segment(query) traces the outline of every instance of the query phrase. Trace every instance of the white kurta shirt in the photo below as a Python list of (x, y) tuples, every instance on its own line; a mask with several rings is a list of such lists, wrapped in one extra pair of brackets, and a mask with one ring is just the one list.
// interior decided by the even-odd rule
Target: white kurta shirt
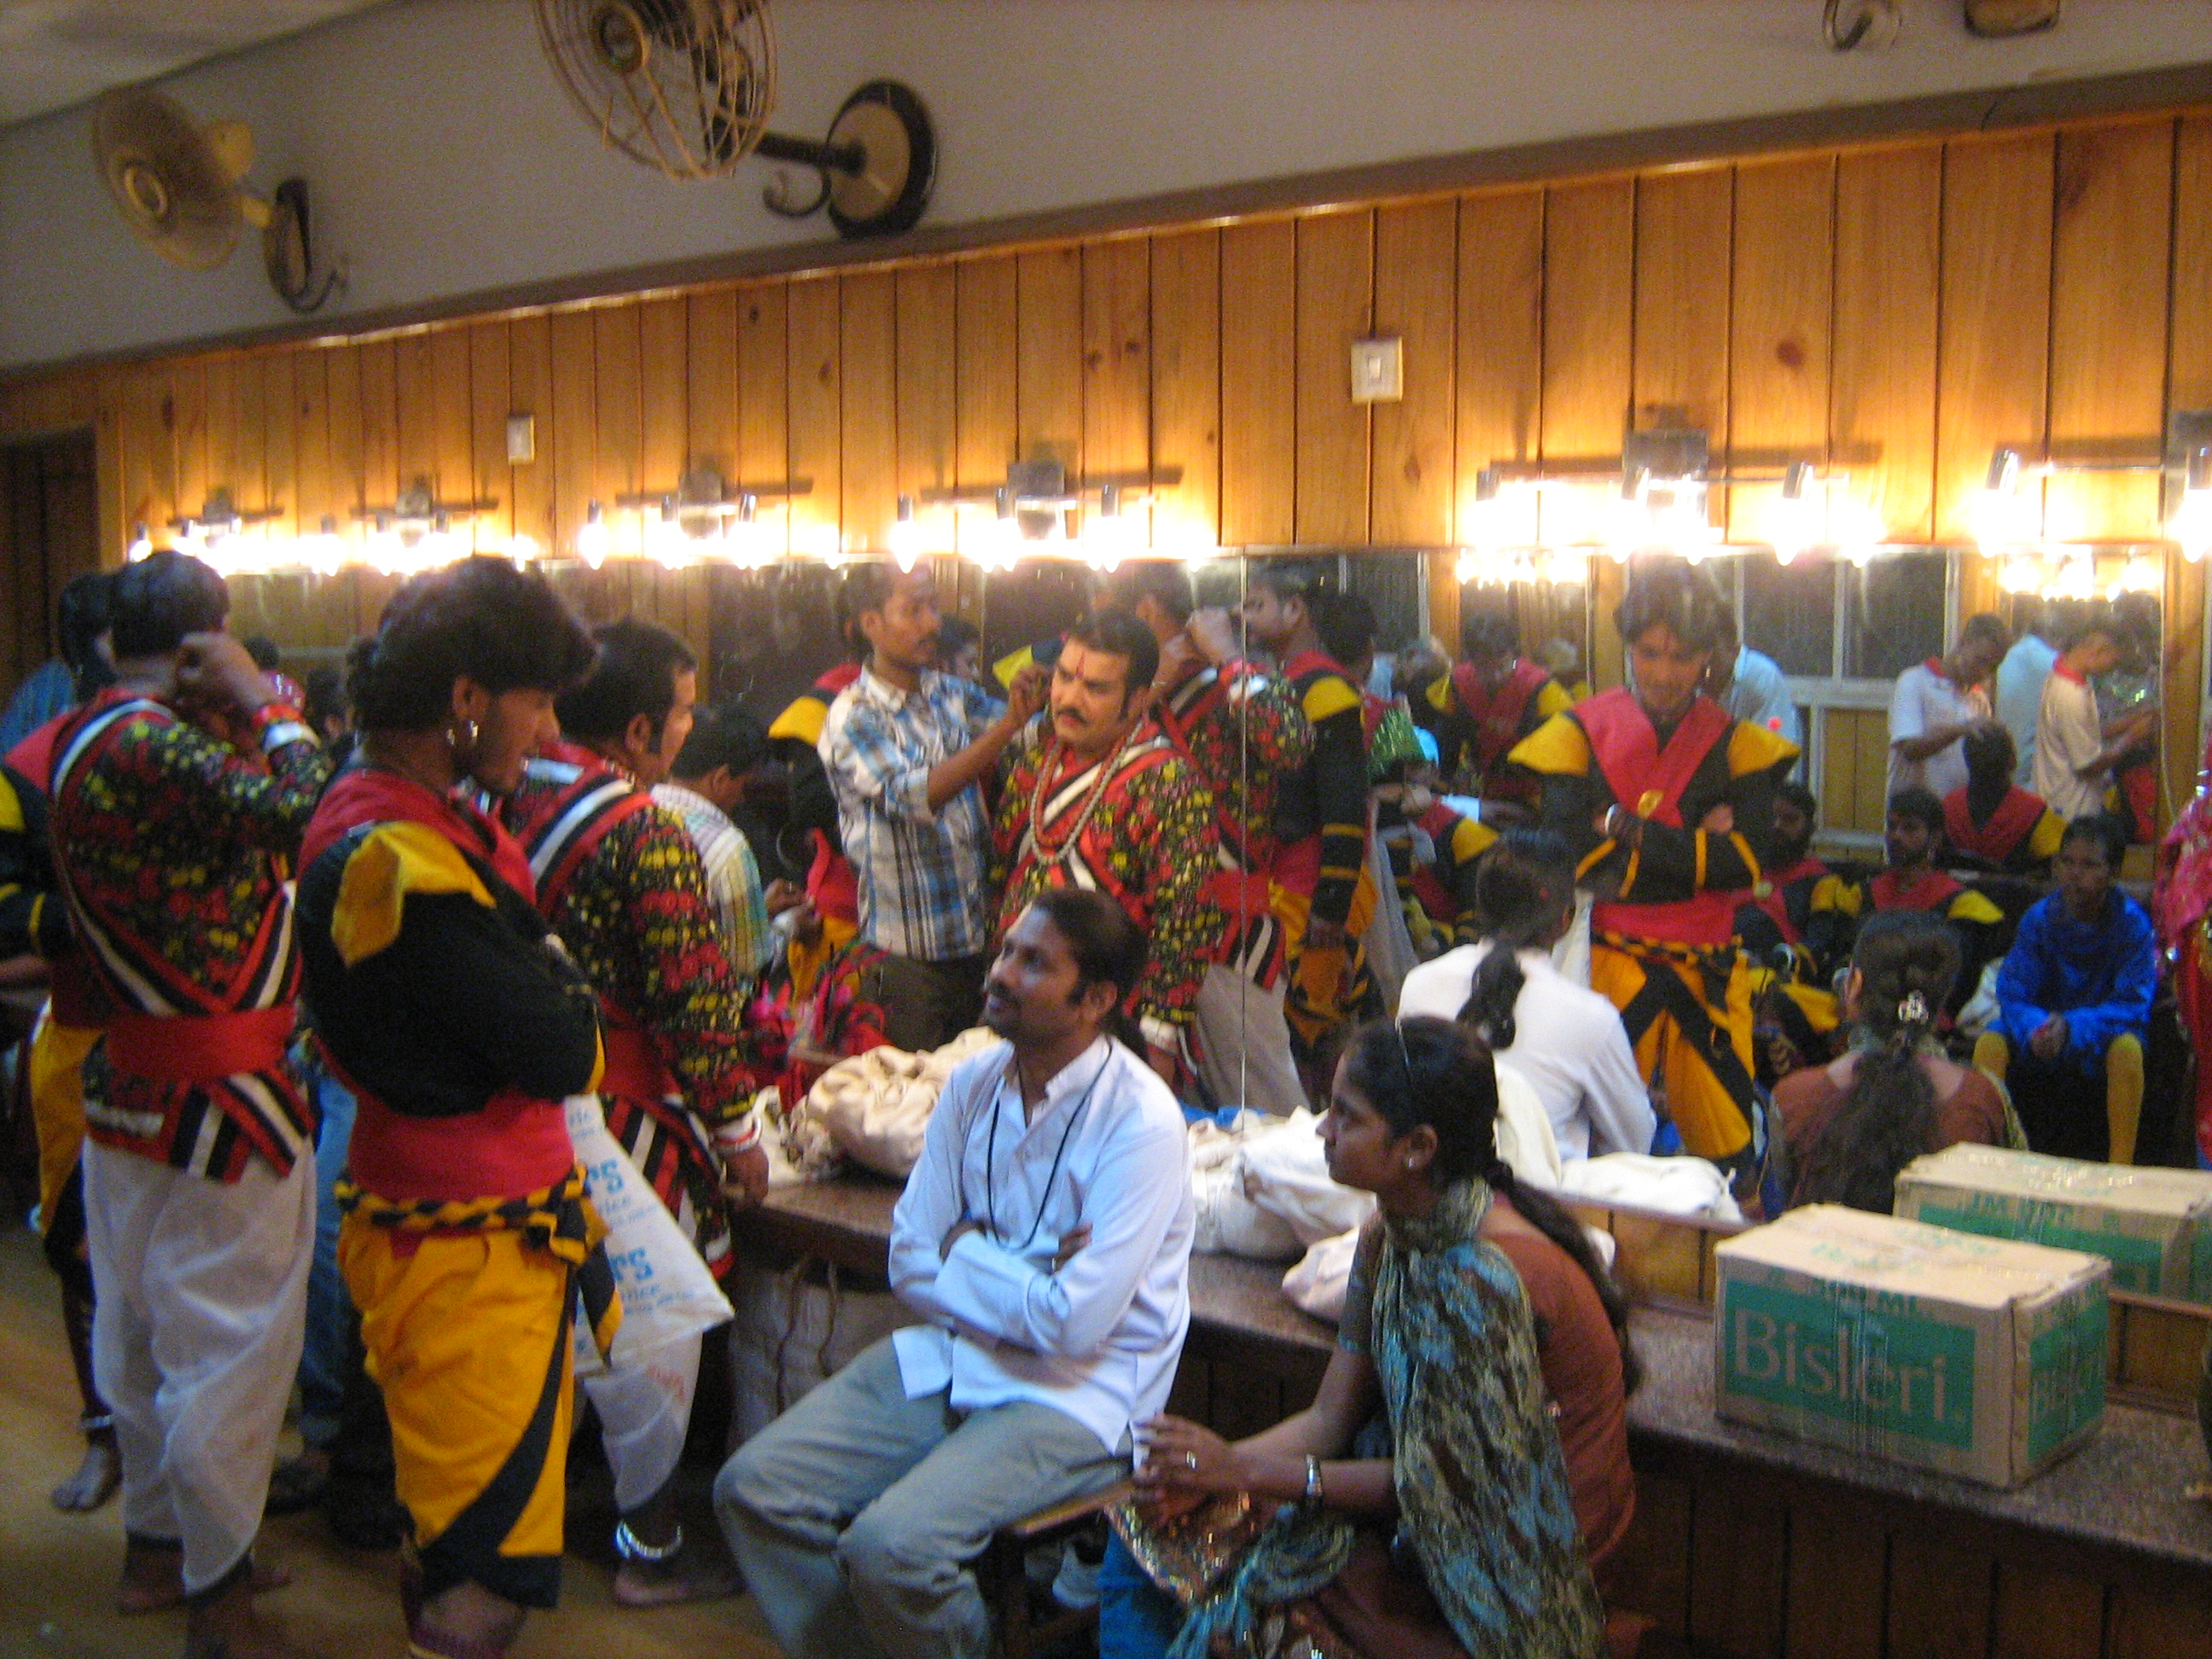
[[(1517, 953), (1525, 980), (1514, 1005), (1516, 1042), (1498, 1054), (1524, 1078), (1541, 1101), (1563, 1158), (1577, 1158), (1610, 1152), (1648, 1153), (1657, 1126), (1655, 1112), (1618, 1011), (1607, 997), (1566, 979), (1544, 951), (1529, 947)], [(1445, 952), (1407, 974), (1397, 1012), (1401, 1020), (1418, 1015), (1455, 1020), (1469, 994), (1474, 971), (1493, 946), (1487, 939)]]
[[(1024, 1400), (1059, 1409), (1091, 1429), (1110, 1454), (1136, 1424), (1164, 1409), (1189, 1320), (1188, 1267), (1195, 1221), (1183, 1116), (1170, 1090), (1146, 1062), (1118, 1042), (1103, 1037), (1053, 1078), (1033, 1119), (1026, 1121), (1008, 1043), (996, 1042), (954, 1068), (940, 1095), (918, 1161), (895, 1211), (888, 1270), (894, 1291), (928, 1322), (894, 1334), (902, 1382), (909, 1399), (950, 1388), (950, 1406), (966, 1412)], [(1053, 1263), (1062, 1236), (1087, 1223), (1091, 1240), (1057, 1273)], [(982, 1223), (940, 1258), (943, 1237), (963, 1218)]]

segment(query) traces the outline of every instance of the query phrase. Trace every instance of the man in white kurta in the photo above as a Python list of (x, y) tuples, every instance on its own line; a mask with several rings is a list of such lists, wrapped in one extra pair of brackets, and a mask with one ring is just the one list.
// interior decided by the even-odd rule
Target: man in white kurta
[(985, 1658), (989, 1618), (969, 1565), (1000, 1527), (1033, 1511), (1099, 1489), (1127, 1471), (1135, 1425), (1164, 1409), (1188, 1322), (1188, 1264), (1194, 1221), (1181, 1109), (1143, 1057), (1109, 1033), (1144, 963), (1144, 936), (1112, 902), (1079, 889), (1044, 893), (1018, 918), (987, 978), (984, 1022), (1004, 1037), (954, 1069), (935, 1107), (921, 1158), (894, 1214), (889, 1273), (895, 1291), (923, 1321), (872, 1346), (740, 1449), (717, 1479), (715, 1501), (726, 1537), (776, 1640), (787, 1656)]

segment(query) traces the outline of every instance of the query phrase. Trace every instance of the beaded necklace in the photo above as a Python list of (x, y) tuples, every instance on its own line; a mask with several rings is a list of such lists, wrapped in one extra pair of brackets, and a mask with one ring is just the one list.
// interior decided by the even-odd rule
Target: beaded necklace
[(1040, 759), (1040, 769), (1030, 801), (1030, 842), (1045, 864), (1058, 864), (1070, 848), (1079, 841), (1142, 721), (1133, 723), (1101, 766), (1098, 774), (1068, 833), (1054, 840), (1048, 840), (1043, 822), (1046, 805), (1052, 792), (1062, 748), (1056, 735), (1049, 741)]

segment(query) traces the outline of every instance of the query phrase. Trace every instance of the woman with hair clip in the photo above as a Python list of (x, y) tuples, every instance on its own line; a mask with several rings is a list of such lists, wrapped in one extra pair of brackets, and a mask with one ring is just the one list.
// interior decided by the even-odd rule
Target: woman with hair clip
[(1937, 915), (1896, 910), (1869, 917), (1858, 935), (1843, 993), (1850, 1049), (1834, 1062), (1796, 1072), (1778, 1084), (1772, 1097), (1792, 1170), (1790, 1205), (1829, 1202), (1883, 1213), (1892, 1211), (1895, 1174), (1915, 1158), (1960, 1142), (2025, 1147), (2002, 1092), (1986, 1076), (1945, 1058), (1934, 1032), (1960, 964), (1960, 945), (1951, 927)]
[(1399, 1015), (1455, 1018), (1475, 1030), (1496, 1055), (1525, 1077), (1545, 1108), (1562, 1158), (1579, 1158), (1611, 1152), (1648, 1152), (1657, 1121), (1618, 1011), (1607, 999), (1561, 975), (1549, 952), (1571, 925), (1575, 905), (1574, 863), (1564, 840), (1549, 830), (1508, 830), (1483, 855), (1474, 880), (1480, 940), (1455, 949), (1408, 973), (1401, 992)]
[(1115, 1534), (1102, 1577), (1101, 1659), (1306, 1652), (1387, 1659), (1476, 1654), (1492, 1659), (1589, 1659), (1605, 1650), (1605, 1621), (1595, 1579), (1626, 1534), (1634, 1503), (1626, 1435), (1626, 1396), (1637, 1380), (1625, 1305), (1579, 1227), (1553, 1199), (1519, 1186), (1496, 1152), (1497, 1079), (1489, 1052), (1471, 1031), (1450, 1021), (1423, 1018), (1359, 1027), (1340, 1064), (1321, 1133), (1333, 1177), (1376, 1194), (1379, 1213), (1360, 1240), (1335, 1350), (1312, 1407), (1234, 1445), (1178, 1417), (1146, 1424), (1136, 1499), (1113, 1512)]
[(415, 577), (399, 590), (348, 665), (362, 739), (354, 761), (325, 793), (302, 844), (296, 918), (315, 1036), (336, 1077), (358, 1100), (340, 1204), (339, 1264), (360, 1314), (369, 1372), (382, 1387), (412, 1547), (400, 1579), (410, 1659), (495, 1659), (507, 1650), (530, 1607), (551, 1607), (559, 1582), (576, 1310), (604, 1349), (620, 1312), (567, 1126), (563, 1098), (596, 1088), (602, 1071), (598, 1000), (550, 937), (522, 848), (466, 794), (514, 791), (527, 757), (557, 732), (553, 699), (591, 669), (594, 644), (542, 577), (479, 556)]

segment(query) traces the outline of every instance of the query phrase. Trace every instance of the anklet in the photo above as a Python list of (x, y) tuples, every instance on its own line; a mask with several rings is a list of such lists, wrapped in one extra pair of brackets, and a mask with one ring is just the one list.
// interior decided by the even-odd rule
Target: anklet
[(618, 1521), (613, 1539), (618, 1552), (626, 1560), (655, 1565), (666, 1563), (680, 1552), (684, 1543), (684, 1535), (679, 1524), (670, 1542), (659, 1547), (648, 1547), (640, 1540), (624, 1521)]

